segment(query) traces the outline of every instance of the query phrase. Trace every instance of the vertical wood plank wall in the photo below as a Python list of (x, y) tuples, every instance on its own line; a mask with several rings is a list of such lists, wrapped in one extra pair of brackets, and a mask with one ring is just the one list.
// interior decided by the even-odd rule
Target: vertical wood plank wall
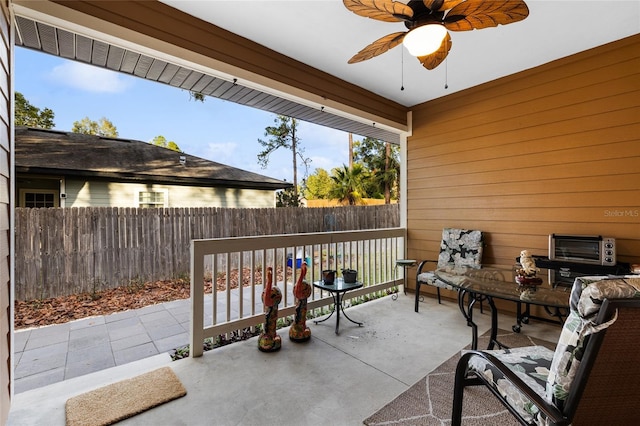
[(12, 240), (10, 236), (10, 213), (12, 206), (10, 188), (12, 184), (11, 160), (11, 116), (12, 112), (11, 101), (12, 86), (9, 78), (11, 69), (11, 50), (12, 42), (10, 38), (9, 13), (6, 2), (2, 1), (0, 5), (1, 12), (0, 17), (0, 424), (5, 424), (9, 412), (11, 396), (12, 365), (11, 328), (13, 312), (11, 308), (10, 255), (10, 245)]
[(637, 35), (433, 101), (422, 104), (413, 109), (413, 135), (408, 141), (408, 255), (415, 259), (437, 259), (442, 228), (448, 226), (483, 230), (486, 234), (484, 265), (512, 265), (522, 249), (530, 249), (534, 255), (547, 255), (549, 233), (592, 234), (615, 237), (618, 245), (618, 261), (640, 263), (640, 36)]

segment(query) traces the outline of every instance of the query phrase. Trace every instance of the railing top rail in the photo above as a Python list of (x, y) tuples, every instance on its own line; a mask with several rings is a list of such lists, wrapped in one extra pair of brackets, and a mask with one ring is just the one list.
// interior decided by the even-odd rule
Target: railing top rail
[(404, 237), (407, 229), (398, 227), (369, 230), (341, 231), (312, 233), (270, 235), (264, 236), (199, 239), (192, 240), (192, 250), (200, 254), (216, 254), (237, 252), (242, 251), (268, 249), (276, 247), (287, 247), (318, 244), (326, 244), (380, 238), (391, 238)]

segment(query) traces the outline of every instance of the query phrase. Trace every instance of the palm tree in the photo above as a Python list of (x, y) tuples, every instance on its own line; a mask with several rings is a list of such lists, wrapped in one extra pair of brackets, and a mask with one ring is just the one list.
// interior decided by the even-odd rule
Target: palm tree
[(363, 189), (364, 185), (363, 184), (366, 174), (365, 170), (362, 165), (357, 163), (350, 167), (344, 164), (342, 168), (335, 168), (331, 177), (334, 184), (330, 192), (330, 197), (333, 199), (338, 199), (342, 204), (354, 205), (362, 199)]
[(399, 147), (377, 139), (367, 137), (361, 141), (354, 143), (354, 153), (356, 161), (362, 164), (371, 171), (371, 180), (370, 184), (369, 195), (376, 193), (384, 194), (385, 203), (389, 205), (393, 189), (397, 189), (399, 170)]
[(374, 161), (375, 167), (373, 177), (380, 187), (384, 189), (385, 204), (389, 204), (391, 197), (391, 189), (397, 185), (399, 172), (399, 164), (396, 158), (391, 151), (391, 144), (385, 141), (385, 146), (384, 155), (375, 159)]

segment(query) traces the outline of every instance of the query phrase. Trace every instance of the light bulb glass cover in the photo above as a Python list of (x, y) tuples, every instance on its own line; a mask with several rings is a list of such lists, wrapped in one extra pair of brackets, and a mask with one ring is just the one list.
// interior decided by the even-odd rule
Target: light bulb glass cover
[(428, 55), (438, 50), (447, 34), (447, 30), (443, 25), (437, 24), (427, 24), (411, 30), (403, 39), (403, 44), (407, 49), (411, 55), (418, 57)]

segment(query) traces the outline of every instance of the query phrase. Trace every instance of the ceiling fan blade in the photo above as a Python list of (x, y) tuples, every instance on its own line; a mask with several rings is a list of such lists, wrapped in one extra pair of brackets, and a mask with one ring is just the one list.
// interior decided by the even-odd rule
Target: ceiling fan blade
[(413, 10), (408, 6), (402, 2), (391, 0), (343, 0), (345, 7), (349, 10), (358, 15), (369, 18), (387, 22), (397, 22), (413, 18)]
[(395, 47), (402, 42), (403, 39), (407, 32), (397, 32), (385, 36), (375, 41), (367, 46), (351, 58), (347, 63), (351, 64), (367, 60), (377, 56)]
[(504, 25), (520, 21), (526, 18), (529, 14), (529, 10), (526, 4), (523, 0), (504, 0), (498, 1), (466, 0), (452, 8), (447, 14), (444, 19), (444, 24), (447, 29), (454, 31), (464, 31), (494, 27), (501, 24)]
[(445, 11), (450, 9), (454, 7), (465, 0), (423, 0), (424, 5), (429, 9), (433, 11)]
[(423, 66), (424, 67), (429, 70), (433, 70), (434, 69), (443, 62), (448, 55), (452, 45), (451, 37), (448, 32), (440, 47), (437, 51), (429, 55), (423, 56), (418, 57), (418, 59)]

